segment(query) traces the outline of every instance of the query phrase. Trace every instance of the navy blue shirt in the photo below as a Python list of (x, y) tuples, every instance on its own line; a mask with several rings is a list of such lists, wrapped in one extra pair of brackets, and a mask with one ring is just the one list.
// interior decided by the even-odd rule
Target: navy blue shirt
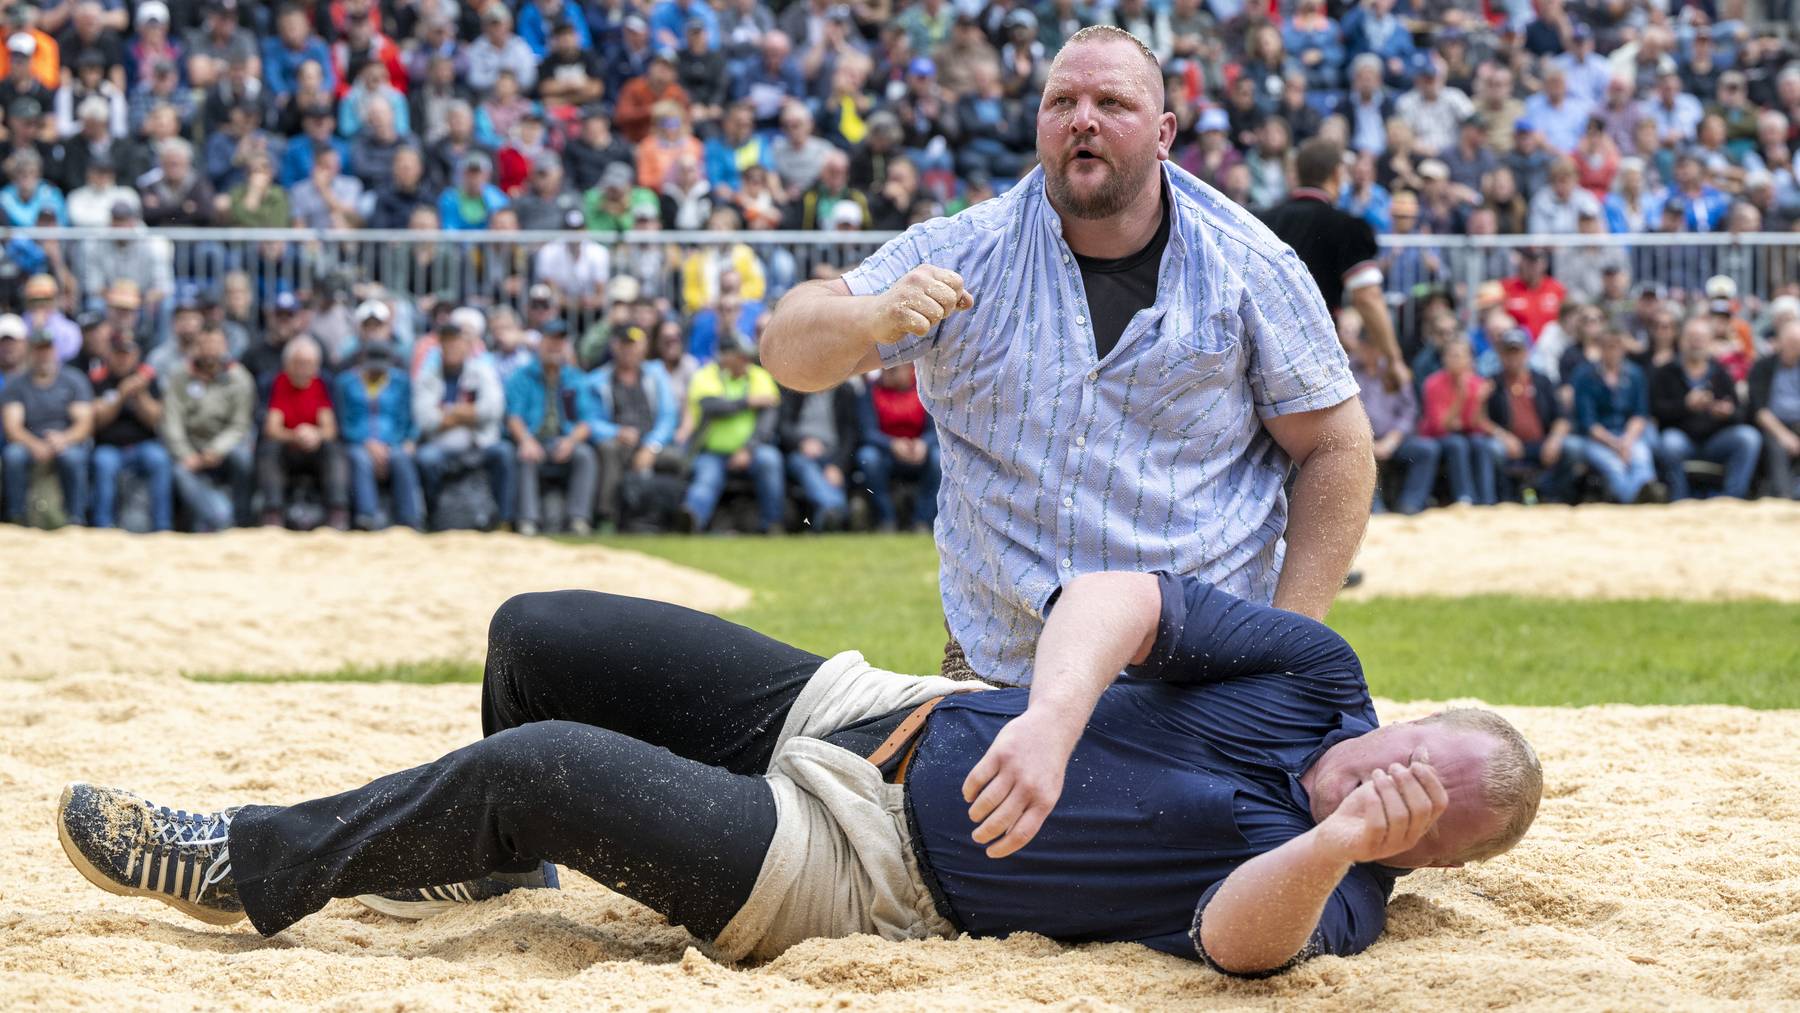
[[(1315, 824), (1299, 777), (1331, 744), (1373, 730), (1379, 724), (1356, 656), (1344, 639), (1315, 620), (1241, 599), (1194, 577), (1159, 573), (1163, 609), (1151, 655), (1103, 694), (1070, 760), (1060, 800), (1031, 843), (1006, 859), (990, 859), (975, 842), (960, 785), (1007, 721), (1026, 710), (1029, 689), (1010, 689), (948, 697), (933, 711), (907, 780), (919, 843), (951, 916), (964, 931), (983, 937), (1028, 930), (1065, 941), (1135, 941), (1178, 956), (1206, 960), (1198, 944), (1198, 917), (1218, 885), (1240, 864), (1310, 830)], [(1313, 937), (1298, 956), (1357, 953), (1379, 938), (1397, 871), (1366, 863), (1353, 867), (1330, 897)]]

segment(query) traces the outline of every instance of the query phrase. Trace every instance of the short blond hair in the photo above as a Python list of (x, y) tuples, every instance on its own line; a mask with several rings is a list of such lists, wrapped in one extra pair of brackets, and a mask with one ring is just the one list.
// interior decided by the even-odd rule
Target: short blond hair
[(1112, 25), (1096, 24), (1079, 29), (1067, 39), (1052, 62), (1051, 70), (1055, 70), (1055, 65), (1063, 55), (1081, 43), (1103, 41), (1128, 41), (1139, 51), (1156, 72), (1160, 83), (1162, 72), (1160, 62), (1151, 49), (1141, 40), (1131, 33)]
[(1506, 817), (1498, 833), (1470, 845), (1451, 860), (1460, 863), (1484, 861), (1508, 851), (1522, 839), (1534, 821), (1542, 797), (1543, 781), (1541, 764), (1532, 746), (1512, 724), (1495, 712), (1479, 708), (1458, 707), (1446, 710), (1422, 719), (1422, 723), (1436, 723), (1483, 734), (1494, 740), (1500, 747), (1489, 760), (1482, 775), (1481, 786), (1484, 803)]

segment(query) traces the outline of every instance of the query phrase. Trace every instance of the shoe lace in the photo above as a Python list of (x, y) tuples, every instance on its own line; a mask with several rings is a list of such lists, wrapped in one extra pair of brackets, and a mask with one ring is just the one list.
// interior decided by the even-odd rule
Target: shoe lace
[(216, 853), (201, 856), (212, 858), (203, 873), (198, 894), (202, 895), (230, 876), (229, 829), (238, 810), (233, 808), (211, 813), (195, 813), (158, 806), (152, 813), (151, 831), (158, 844), (181, 848), (217, 849)]

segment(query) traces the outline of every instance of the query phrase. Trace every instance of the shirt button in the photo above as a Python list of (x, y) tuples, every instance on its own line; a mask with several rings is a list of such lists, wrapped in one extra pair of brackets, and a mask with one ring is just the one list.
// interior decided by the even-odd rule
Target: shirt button
[(1075, 442), (1078, 447), (1085, 447), (1085, 436), (1077, 435)]
[(1072, 561), (1068, 558), (1064, 558), (1062, 561), (1062, 566), (1064, 569), (1068, 569), (1072, 567)]
[(1072, 497), (1065, 497), (1063, 500), (1063, 505), (1066, 507), (1072, 507), (1073, 503)]
[(1075, 321), (1078, 325), (1085, 324), (1085, 317), (1081, 315), (1077, 315), (1075, 318)]
[(1097, 371), (1089, 373), (1087, 379), (1091, 382), (1097, 381), (1098, 377)]

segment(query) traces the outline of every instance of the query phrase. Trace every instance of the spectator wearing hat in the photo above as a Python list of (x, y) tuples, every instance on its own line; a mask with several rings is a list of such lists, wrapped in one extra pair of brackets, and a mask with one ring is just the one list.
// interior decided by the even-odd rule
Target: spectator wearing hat
[(716, 27), (709, 28), (710, 7), (697, 2), (693, 7), (708, 12), (706, 17), (689, 17), (683, 25), (683, 42), (677, 60), (677, 80), (690, 97), (692, 115), (697, 122), (714, 122), (722, 116), (731, 94), (731, 77), (724, 53), (719, 50), (716, 40)]
[(581, 196), (567, 185), (562, 161), (553, 153), (545, 153), (534, 160), (525, 186), (519, 193), (513, 204), (521, 229), (528, 231), (549, 231), (566, 228), (570, 212), (581, 215)]
[(475, 468), (484, 469), (501, 523), (513, 519), (513, 452), (502, 438), (502, 426), (506, 413), (506, 396), (500, 378), (476, 341), (454, 319), (437, 327), (438, 355), (426, 357), (413, 377), (413, 411), (419, 442), (416, 460), (427, 508), (434, 507), (446, 481)]
[(8, 225), (21, 228), (37, 226), (44, 215), (52, 216), (54, 225), (67, 225), (67, 210), (62, 192), (44, 179), (43, 159), (34, 147), (18, 147), (6, 159), (3, 166), (8, 182), (0, 191), (0, 214)]
[(769, 534), (779, 529), (785, 508), (784, 464), (776, 433), (777, 410), (780, 403), (779, 389), (768, 372), (753, 363), (745, 346), (733, 336), (720, 336), (716, 360), (699, 368), (689, 385), (686, 408), (693, 471), (681, 514), (681, 527), (688, 531), (706, 529), (723, 493), (728, 474), (748, 474), (753, 481), (758, 507), (760, 532)]
[(318, 102), (300, 108), (301, 130), (298, 136), (289, 137), (280, 153), (278, 181), (285, 188), (294, 186), (309, 176), (317, 153), (327, 148), (336, 150), (344, 164), (348, 164), (351, 154), (350, 142), (336, 135), (336, 117), (329, 104)]
[(379, 493), (384, 484), (391, 494), (391, 522), (418, 530), (424, 530), (424, 508), (414, 456), (416, 433), (413, 425), (411, 384), (392, 341), (366, 338), (358, 351), (357, 369), (341, 371), (334, 381), (332, 401), (336, 409), (350, 475), (352, 508), (356, 527), (370, 531), (382, 526)]
[(1697, 315), (1683, 324), (1678, 357), (1656, 368), (1650, 375), (1650, 409), (1658, 428), (1656, 454), (1671, 501), (1685, 499), (1691, 494), (1685, 464), (1696, 459), (1724, 467), (1722, 494), (1739, 499), (1749, 498), (1751, 482), (1761, 455), (1762, 436), (1755, 427), (1741, 422), (1736, 383), (1728, 371), (1713, 358), (1714, 322)]
[(282, 349), (283, 368), (273, 382), (257, 453), (257, 475), (262, 505), (262, 525), (283, 526), (287, 491), (293, 478), (310, 474), (318, 483), (328, 511), (328, 524), (338, 531), (349, 530), (348, 474), (329, 385), (321, 374), (324, 356), (318, 342), (306, 335), (290, 340)]
[[(625, 82), (618, 95), (614, 110), (613, 126), (624, 139), (635, 147), (641, 160), (644, 142), (655, 130), (667, 130), (672, 116), (680, 119), (684, 124), (692, 100), (677, 80), (674, 52), (669, 48), (654, 51), (645, 74)], [(664, 103), (673, 104), (677, 111), (672, 113)]]
[(1562, 502), (1571, 501), (1574, 464), (1583, 457), (1582, 439), (1572, 435), (1572, 424), (1557, 395), (1554, 380), (1531, 366), (1533, 339), (1523, 328), (1510, 328), (1496, 340), (1501, 367), (1487, 400), (1487, 414), (1493, 425), (1492, 435), (1499, 445), (1499, 494), (1510, 500), (1517, 497), (1514, 485), (1533, 490), (1541, 498)]
[(1684, 151), (1676, 157), (1674, 165), (1674, 184), (1670, 192), (1670, 202), (1685, 209), (1684, 227), (1687, 231), (1712, 232), (1721, 230), (1732, 205), (1731, 197), (1708, 182), (1706, 169), (1702, 160), (1690, 151)]
[(541, 65), (535, 95), (552, 113), (599, 102), (604, 94), (604, 70), (600, 55), (586, 39), (586, 19), (577, 15), (557, 23), (551, 35), (550, 52)]
[(1549, 275), (1549, 253), (1542, 248), (1530, 247), (1519, 250), (1519, 274), (1502, 280), (1504, 307), (1509, 315), (1535, 337), (1549, 322), (1556, 320), (1567, 297), (1566, 289), (1557, 279)]
[(26, 279), (21, 291), (24, 308), (23, 318), (28, 334), (42, 332), (48, 336), (60, 360), (67, 363), (80, 352), (82, 344), (81, 330), (77, 324), (63, 313), (60, 303), (62, 289), (54, 277), (47, 274), (37, 274)]
[(1425, 52), (1414, 56), (1412, 71), (1413, 89), (1403, 94), (1395, 101), (1393, 113), (1408, 124), (1412, 130), (1417, 150), (1424, 155), (1441, 155), (1451, 149), (1456, 141), (1460, 123), (1475, 113), (1473, 103), (1465, 93), (1444, 84), (1441, 70), (1434, 58)]
[(93, 391), (85, 375), (64, 364), (49, 333), (41, 328), (28, 330), (26, 369), (10, 378), (0, 392), (0, 421), (7, 441), (3, 451), (5, 520), (19, 524), (26, 524), (26, 501), (34, 467), (53, 465), (61, 487), (64, 511), (70, 523), (83, 525), (87, 519), (88, 471), (93, 430), (92, 403)]
[(606, 172), (613, 165), (624, 166), (627, 176), (627, 185), (634, 177), (634, 153), (631, 147), (613, 133), (609, 115), (603, 107), (595, 105), (583, 108), (578, 131), (565, 143), (563, 158), (567, 174), (574, 187), (584, 194), (584, 203), (592, 192), (599, 187)]
[(506, 428), (515, 449), (517, 488), (516, 528), (520, 534), (537, 535), (542, 522), (541, 485), (552, 481), (566, 487), (568, 530), (577, 535), (590, 533), (597, 479), (598, 457), (590, 441), (596, 409), (588, 378), (572, 362), (572, 350), (566, 325), (558, 318), (542, 325), (535, 359), (513, 373), (506, 383)]
[(91, 368), (88, 376), (94, 390), (93, 413), (94, 432), (92, 505), (91, 524), (99, 529), (115, 526), (119, 476), (134, 473), (144, 482), (150, 501), (150, 531), (170, 531), (173, 521), (172, 462), (158, 435), (163, 413), (162, 386), (155, 369), (144, 362), (138, 342), (127, 334), (111, 334), (105, 353)]
[(609, 362), (588, 374), (595, 405), (591, 436), (598, 458), (597, 504), (602, 529), (637, 519), (626, 516), (620, 490), (630, 481), (641, 481), (656, 472), (679, 474), (683, 461), (675, 444), (681, 404), (674, 383), (664, 363), (650, 357), (650, 337), (644, 329), (629, 323), (612, 327)]
[(23, 319), (15, 313), (0, 314), (0, 389), (4, 389), (9, 377), (19, 372), (25, 364), (27, 352), (26, 345), (27, 328)]
[[(4, 66), (0, 66), (0, 108), (11, 110), (18, 99), (31, 97), (44, 108), (49, 107), (61, 77), (60, 51), (54, 39), (38, 30), (15, 22), (0, 30), (7, 33)], [(20, 11), (28, 5), (18, 3), (11, 10)]]
[(1624, 333), (1610, 327), (1601, 331), (1596, 342), (1597, 358), (1583, 363), (1573, 373), (1575, 432), (1583, 438), (1583, 450), (1588, 466), (1601, 475), (1611, 498), (1618, 503), (1665, 502), (1668, 490), (1657, 481), (1650, 429), (1648, 385), (1642, 370), (1627, 358)]
[(500, 189), (491, 182), (492, 162), (485, 154), (475, 151), (463, 157), (459, 165), (455, 184), (444, 191), (438, 201), (437, 210), (443, 228), (450, 231), (486, 228), (491, 217), (495, 212), (510, 206), (510, 201)]
[(73, 69), (56, 92), (53, 105), (58, 136), (69, 139), (82, 130), (77, 114), (81, 106), (90, 99), (102, 104), (106, 111), (105, 121), (112, 137), (124, 138), (128, 130), (128, 103), (122, 87), (106, 78), (107, 68), (105, 55), (96, 50), (87, 50), (78, 55)]
[[(116, 277), (104, 290), (104, 316), (114, 334), (131, 337), (142, 345), (154, 344), (161, 336), (158, 324), (159, 316), (154, 306), (147, 312), (143, 292), (138, 282), (128, 277)], [(167, 289), (157, 293), (159, 302), (166, 297)]]
[(1748, 377), (1748, 416), (1762, 432), (1767, 475), (1772, 495), (1800, 500), (1800, 418), (1800, 317), (1790, 317), (1780, 323), (1773, 336), (1771, 351), (1754, 365)]
[(306, 10), (298, 5), (284, 5), (275, 16), (275, 33), (262, 44), (262, 77), (277, 97), (291, 96), (297, 91), (299, 70), (303, 64), (310, 62), (319, 65), (324, 75), (323, 85), (328, 92), (336, 93), (337, 83), (330, 51), (323, 39), (314, 32)]
[(627, 81), (646, 74), (653, 55), (658, 48), (652, 43), (648, 21), (631, 7), (621, 4), (619, 11), (614, 13), (601, 12), (595, 16), (617, 25), (616, 31), (605, 45), (604, 59), (607, 74), (604, 94), (617, 98)]

